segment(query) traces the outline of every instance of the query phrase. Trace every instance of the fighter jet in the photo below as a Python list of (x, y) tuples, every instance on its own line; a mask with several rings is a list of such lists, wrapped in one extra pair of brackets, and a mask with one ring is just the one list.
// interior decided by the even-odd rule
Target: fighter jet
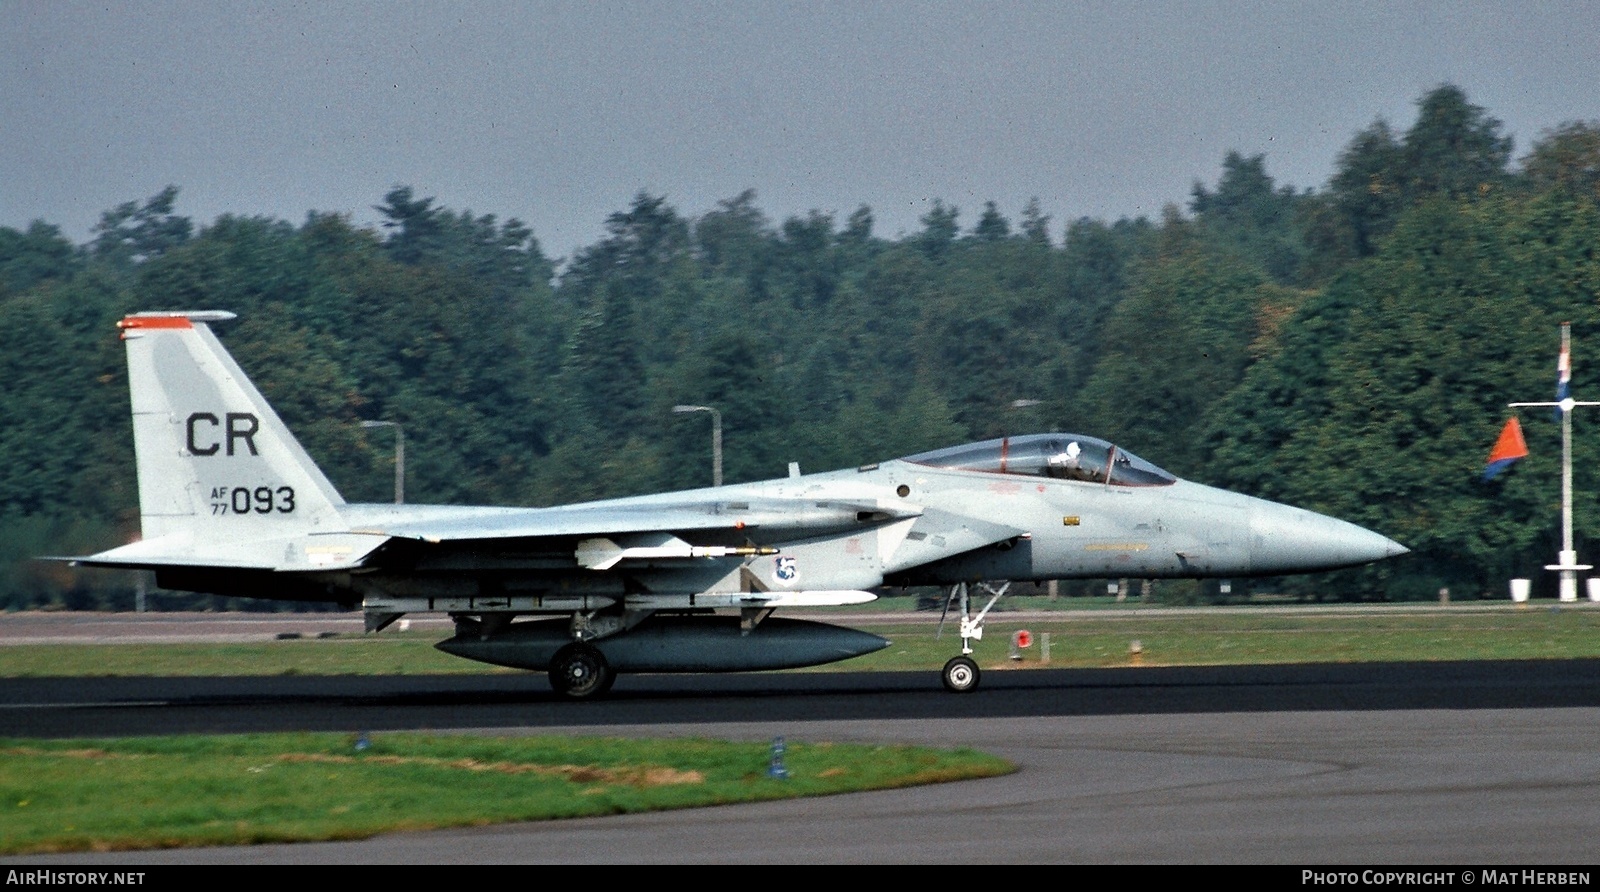
[(542, 508), (347, 504), (209, 328), (231, 312), (139, 312), (119, 322), (128, 360), (142, 539), (74, 561), (82, 565), (151, 570), (162, 588), (245, 597), (360, 604), (371, 632), (408, 613), (445, 613), (455, 620), (455, 635), (436, 646), (467, 659), (546, 672), (555, 691), (573, 699), (603, 694), (621, 672), (713, 672), (790, 668), (844, 660), (888, 646), (879, 636), (820, 622), (773, 617), (777, 609), (869, 603), (884, 586), (946, 586), (960, 605), (962, 652), (947, 663), (941, 679), (952, 692), (974, 690), (981, 676), (970, 654), (996, 596), (975, 616), (968, 604), (972, 586), (1003, 580), (1240, 577), (1310, 572), (1361, 565), (1408, 551), (1380, 534), (1313, 512), (1185, 481), (1105, 440), (1065, 432), (1012, 436), (837, 471), (686, 491)]

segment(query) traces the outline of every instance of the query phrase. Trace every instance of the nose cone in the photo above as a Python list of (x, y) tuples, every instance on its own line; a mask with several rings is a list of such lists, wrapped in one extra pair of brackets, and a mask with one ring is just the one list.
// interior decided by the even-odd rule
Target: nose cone
[(1264, 574), (1308, 572), (1358, 566), (1406, 554), (1410, 550), (1388, 538), (1354, 524), (1291, 506), (1255, 499), (1250, 514), (1250, 557), (1252, 571)]

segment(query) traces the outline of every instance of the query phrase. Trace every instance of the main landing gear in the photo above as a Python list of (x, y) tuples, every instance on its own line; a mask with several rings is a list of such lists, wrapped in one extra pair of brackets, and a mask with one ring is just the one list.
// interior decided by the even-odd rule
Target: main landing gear
[(602, 653), (591, 645), (579, 641), (563, 646), (550, 661), (549, 676), (551, 685), (557, 694), (570, 699), (583, 699), (601, 695), (609, 691), (615, 680), (616, 674)]
[(942, 681), (947, 690), (956, 693), (963, 693), (976, 689), (981, 679), (981, 673), (976, 663), (970, 656), (973, 652), (970, 641), (982, 639), (983, 622), (988, 612), (1011, 585), (1007, 582), (996, 589), (985, 583), (979, 583), (978, 587), (991, 594), (991, 598), (975, 618), (970, 615), (968, 584), (963, 583), (952, 586), (940, 622), (938, 635), (942, 635), (942, 628), (952, 602), (959, 600), (960, 614), (960, 632), (962, 639), (962, 655), (953, 658), (946, 663), (942, 672)]

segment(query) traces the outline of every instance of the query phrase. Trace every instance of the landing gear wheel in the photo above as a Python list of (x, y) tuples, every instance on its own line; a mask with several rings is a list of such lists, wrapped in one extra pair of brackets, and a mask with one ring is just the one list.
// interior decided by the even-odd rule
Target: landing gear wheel
[(601, 652), (593, 646), (581, 642), (566, 645), (556, 652), (550, 663), (549, 676), (551, 685), (557, 694), (570, 699), (583, 699), (603, 694), (610, 689), (615, 679), (615, 673)]
[(965, 655), (950, 659), (945, 665), (942, 674), (942, 681), (947, 690), (956, 693), (963, 693), (976, 689), (980, 680), (980, 672), (976, 663)]

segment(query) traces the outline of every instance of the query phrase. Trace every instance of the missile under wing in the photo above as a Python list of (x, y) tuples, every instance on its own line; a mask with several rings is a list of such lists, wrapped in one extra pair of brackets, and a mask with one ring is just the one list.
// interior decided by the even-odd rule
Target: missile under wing
[(154, 570), (160, 587), (228, 595), (361, 605), (373, 631), (408, 613), (442, 612), (456, 619), (456, 635), (438, 645), (447, 652), (490, 663), (546, 671), (556, 691), (575, 698), (605, 692), (619, 672), (701, 672), (785, 668), (826, 663), (872, 652), (889, 644), (875, 635), (827, 624), (771, 616), (777, 609), (866, 603), (884, 585), (944, 585), (961, 598), (963, 653), (945, 666), (945, 686), (968, 691), (979, 681), (969, 642), (981, 636), (983, 616), (967, 610), (967, 586), (982, 580), (1040, 580), (1082, 577), (1233, 577), (1308, 572), (1360, 565), (1407, 551), (1382, 535), (1318, 514), (1185, 481), (1103, 439), (1064, 433), (1018, 436), (959, 446), (845, 470), (761, 482), (544, 508), (347, 504), (209, 328), (233, 315), (209, 311), (134, 314), (120, 322), (129, 366), (142, 536), (138, 542), (75, 560), (86, 565)]

